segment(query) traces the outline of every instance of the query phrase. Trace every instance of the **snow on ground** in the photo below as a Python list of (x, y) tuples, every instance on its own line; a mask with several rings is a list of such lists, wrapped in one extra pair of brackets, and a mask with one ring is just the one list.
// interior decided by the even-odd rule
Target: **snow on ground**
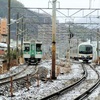
[[(71, 92), (70, 90), (67, 94), (62, 95), (59, 99), (60, 100), (73, 100), (77, 97), (83, 93), (91, 87), (93, 86), (97, 79), (98, 78), (96, 73), (88, 66), (86, 66), (86, 67), (88, 74), (87, 78), (85, 79), (88, 81), (84, 81), (82, 85), (81, 83), (78, 87), (74, 88)], [(89, 99), (92, 100), (96, 100), (94, 99)], [(94, 76), (95, 76), (95, 77), (94, 78)], [(95, 97), (95, 96), (94, 95), (94, 97)]]
[[(66, 76), (66, 79), (79, 78), (82, 77), (83, 70), (82, 67), (79, 64), (78, 65), (71, 65), (71, 69), (72, 69), (68, 75), (62, 76), (62, 77), (60, 76), (61, 78), (64, 78)], [(40, 65), (39, 65), (39, 67), (44, 67), (47, 68), (49, 70), (49, 74), (51, 69), (51, 66), (52, 66), (52, 62), (47, 60), (47, 61), (46, 61)], [(56, 63), (61, 64), (59, 63), (59, 60)], [(76, 74), (76, 73), (78, 73)], [(79, 71), (80, 70), (80, 71)], [(58, 77), (59, 77), (59, 76)]]
[[(41, 81), (40, 80), (39, 87), (37, 87), (37, 82), (36, 82), (29, 87), (30, 90), (28, 92), (26, 88), (24, 88), (21, 90), (19, 90), (15, 92), (14, 93), (15, 96), (11, 98), (12, 97), (5, 97), (8, 98), (4, 100), (8, 100), (39, 100), (44, 97), (51, 93), (52, 93), (59, 89), (63, 88), (68, 85), (72, 84), (70, 80), (72, 80), (77, 79), (82, 77), (82, 71), (83, 73), (82, 67), (77, 64), (74, 65), (74, 63), (71, 67), (71, 69), (70, 73), (67, 73), (63, 75), (61, 73), (59, 76), (58, 75), (56, 80), (53, 80), (53, 82), (47, 81), (47, 83), (45, 83)], [(73, 91), (70, 95), (70, 93), (63, 99), (60, 100), (73, 100), (74, 97), (75, 99), (74, 94), (75, 92), (75, 95), (79, 95), (80, 93), (80, 91), (76, 91), (76, 92)], [(99, 88), (94, 91), (96, 92), (92, 92), (94, 93), (90, 95), (88, 100), (96, 100), (95, 98), (100, 94), (100, 88)], [(51, 66), (51, 62), (47, 61), (43, 63), (39, 66), (44, 66), (48, 68), (52, 67)], [(93, 76), (89, 76), (90, 79), (91, 77), (91, 80), (95, 74), (93, 74)], [(81, 92), (85, 90), (84, 87), (81, 91)], [(100, 67), (96, 68), (100, 70)], [(1, 100), (2, 100), (4, 99), (0, 99)], [(100, 99), (96, 99), (98, 100)], [(90, 72), (91, 74), (91, 71)]]
[[(88, 98), (88, 100), (100, 100), (100, 86), (96, 89), (95, 90)], [(96, 70), (99, 71), (100, 74), (100, 66), (98, 66), (97, 65)]]
[[(25, 91), (28, 89), (24, 88), (23, 90), (19, 90), (19, 91), (14, 93), (15, 97), (13, 97), (12, 100), (28, 100), (26, 99), (31, 100), (39, 100), (44, 97), (50, 94), (51, 93), (56, 92), (56, 90), (63, 88), (67, 85), (67, 86), (71, 84), (69, 81), (70, 80), (74, 79), (74, 78), (76, 79), (82, 77), (82, 71), (83, 73), (82, 67), (81, 67), (78, 65), (72, 65), (71, 69), (72, 69), (70, 73), (67, 73), (63, 75), (59, 75), (56, 80), (53, 80), (53, 82), (47, 81), (47, 83), (45, 83), (41, 81), (40, 80), (40, 85), (41, 86), (37, 87), (37, 82), (31, 86), (29, 91)], [(47, 66), (47, 67), (49, 66), (50, 68), (51, 64), (50, 62), (48, 66), (48, 62), (46, 63), (44, 63), (43, 66)], [(9, 96), (8, 100), (9, 100), (11, 99)]]
[(0, 75), (0, 79), (8, 77), (12, 75), (14, 75), (20, 72), (25, 68), (27, 67), (25, 65), (21, 65), (19, 66), (15, 66), (11, 68), (10, 67), (10, 71), (6, 73)]

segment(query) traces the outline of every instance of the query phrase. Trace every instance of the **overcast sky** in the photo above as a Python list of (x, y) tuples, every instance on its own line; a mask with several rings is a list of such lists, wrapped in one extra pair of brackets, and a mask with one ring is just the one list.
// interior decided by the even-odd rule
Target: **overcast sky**
[[(98, 7), (96, 8), (100, 7), (100, 0), (58, 0), (56, 0), (60, 2), (60, 6), (63, 7), (69, 8), (70, 7), (74, 7), (72, 8), (77, 7), (83, 8), (84, 7), (89, 7), (89, 2), (91, 1), (91, 7), (96, 7), (94, 8)], [(48, 2), (49, 0), (17, 0), (19, 1), (25, 5), (27, 7), (48, 7)], [(51, 1), (53, 0), (50, 0)]]
[[(60, 7), (63, 8), (90, 8), (88, 7), (95, 8), (100, 8), (100, 0), (62, 0), (57, 0), (57, 2), (59, 1), (60, 3)], [(48, 4), (49, 0), (18, 0), (16, 0), (20, 2), (26, 7), (41, 8), (47, 8), (48, 6)], [(63, 17), (59, 18), (57, 17), (58, 20), (65, 22), (66, 18), (61, 18)], [(48, 11), (50, 10), (46, 11), (45, 9), (46, 12), (52, 15), (52, 10)], [(74, 20), (71, 18), (68, 19), (67, 17), (68, 22), (69, 21), (70, 21)], [(70, 15), (76, 12), (77, 11), (73, 11), (69, 13), (71, 14)], [(84, 12), (86, 16), (89, 12), (90, 11), (86, 12), (87, 13)], [(49, 3), (49, 7), (52, 7), (51, 3)], [(66, 13), (66, 11), (60, 11), (63, 12), (65, 15)], [(37, 9), (33, 10), (38, 12), (38, 9), (36, 10)], [(62, 15), (57, 12), (57, 15), (58, 13), (60, 17), (60, 14), (62, 17)], [(95, 14), (96, 13), (98, 12), (94, 12), (94, 16)], [(78, 19), (73, 19), (75, 20), (73, 21), (77, 20)], [(58, 3), (57, 3), (57, 7), (58, 7)], [(81, 12), (77, 14), (83, 13)], [(81, 20), (85, 21), (82, 19), (81, 19)], [(78, 20), (80, 20), (79, 18)], [(53, 0), (50, 0), (51, 1)], [(68, 11), (67, 12), (68, 14)]]

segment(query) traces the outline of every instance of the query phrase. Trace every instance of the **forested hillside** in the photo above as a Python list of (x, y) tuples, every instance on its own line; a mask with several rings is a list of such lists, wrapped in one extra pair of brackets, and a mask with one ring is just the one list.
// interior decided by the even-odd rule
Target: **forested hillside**
[[(41, 25), (42, 26), (43, 21), (44, 23), (44, 19), (45, 17), (45, 22), (50, 24), (51, 22), (51, 17), (49, 17), (45, 14), (40, 14), (32, 11), (28, 9), (21, 9), (24, 8), (24, 5), (19, 2), (16, 0), (11, 0), (11, 19), (12, 19), (16, 20), (17, 14), (18, 13), (20, 14), (20, 18), (22, 16), (24, 16), (24, 21), (26, 25), (27, 30), (28, 28), (28, 35), (29, 33), (30, 37), (36, 35), (34, 36), (38, 35), (38, 25)], [(85, 38), (86, 40), (86, 37), (91, 37), (89, 38), (95, 37), (95, 33), (90, 31), (90, 30), (89, 28), (85, 28), (85, 27), (80, 25), (70, 24), (72, 25), (71, 30), (74, 34), (79, 35), (80, 38)], [(7, 17), (8, 13), (8, 0), (0, 0), (0, 16), (1, 18), (6, 17), (7, 19), (8, 15)], [(15, 36), (16, 32), (16, 25), (14, 24), (15, 25), (11, 25), (11, 38), (16, 39), (16, 34)], [(66, 31), (66, 33), (68, 33), (69, 27), (65, 27)], [(19, 8), (16, 8), (17, 7)], [(39, 24), (36, 24), (37, 23)]]
[[(24, 8), (24, 5), (19, 2), (16, 0), (11, 0), (11, 19), (14, 19), (14, 21), (17, 17), (17, 13), (19, 13), (20, 17), (23, 16), (24, 16), (24, 21), (27, 25), (26, 26), (30, 33), (30, 35), (33, 34), (37, 34), (38, 32), (38, 28), (37, 24), (33, 24), (35, 23), (39, 23), (37, 22), (42, 23), (43, 23), (44, 19), (46, 15), (44, 14), (39, 14), (30, 10), (26, 9), (21, 9)], [(7, 19), (8, 15), (7, 17), (8, 13), (8, 0), (0, 0), (0, 16), (1, 18), (6, 17)], [(15, 24), (14, 26), (13, 24), (11, 27), (11, 38), (15, 38), (16, 28)], [(51, 19), (49, 16), (47, 19), (46, 17), (46, 22), (50, 22), (51, 24)], [(15, 8), (18, 7), (20, 8)]]

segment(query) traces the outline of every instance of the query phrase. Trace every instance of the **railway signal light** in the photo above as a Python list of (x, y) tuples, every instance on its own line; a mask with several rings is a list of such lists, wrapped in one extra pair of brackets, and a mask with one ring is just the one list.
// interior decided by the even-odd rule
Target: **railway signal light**
[(69, 27), (69, 36), (68, 34), (69, 38), (70, 39), (75, 35), (71, 32), (70, 27), (69, 25)]
[(70, 40), (74, 35), (73, 33), (70, 33), (69, 36)]

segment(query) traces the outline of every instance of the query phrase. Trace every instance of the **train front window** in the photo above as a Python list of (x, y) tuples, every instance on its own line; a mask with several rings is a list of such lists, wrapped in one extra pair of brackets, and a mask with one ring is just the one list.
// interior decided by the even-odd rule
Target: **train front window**
[(94, 51), (93, 50), (91, 45), (81, 45), (79, 48), (79, 53), (84, 54), (90, 54)]
[(30, 48), (29, 47), (25, 47), (24, 50), (25, 51), (30, 51)]
[(24, 51), (28, 51), (26, 52), (30, 51), (30, 45), (26, 43), (25, 45), (24, 43)]
[(36, 44), (36, 51), (40, 52), (41, 50), (41, 44)]

